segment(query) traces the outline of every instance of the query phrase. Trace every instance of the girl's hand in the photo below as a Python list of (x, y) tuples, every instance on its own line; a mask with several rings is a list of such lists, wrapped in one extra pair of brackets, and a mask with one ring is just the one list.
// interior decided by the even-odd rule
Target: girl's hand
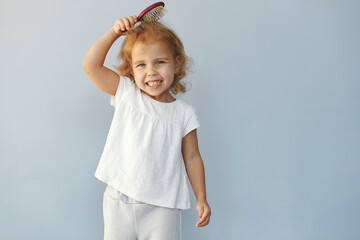
[(203, 227), (209, 224), (211, 214), (211, 210), (207, 202), (205, 201), (198, 201), (196, 205), (196, 211), (197, 211), (199, 215), (199, 219), (197, 223), (196, 222), (196, 227)]
[(135, 27), (134, 26), (137, 20), (137, 16), (135, 15), (132, 16), (120, 18), (115, 22), (112, 28), (115, 33), (120, 36), (122, 35), (126, 35), (129, 30), (130, 30)]

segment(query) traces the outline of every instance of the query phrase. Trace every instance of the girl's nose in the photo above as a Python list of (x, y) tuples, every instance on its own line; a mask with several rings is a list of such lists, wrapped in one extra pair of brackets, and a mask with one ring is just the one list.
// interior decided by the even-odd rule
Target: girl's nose
[(150, 76), (156, 76), (158, 74), (156, 70), (152, 67), (150, 67), (147, 72), (147, 75)]
[(157, 74), (157, 72), (153, 70), (150, 71), (149, 70), (147, 75), (150, 76), (156, 76)]

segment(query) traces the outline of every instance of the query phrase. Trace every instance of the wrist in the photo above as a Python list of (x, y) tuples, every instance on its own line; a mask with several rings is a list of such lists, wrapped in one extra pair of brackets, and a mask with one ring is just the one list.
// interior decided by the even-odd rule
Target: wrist
[(117, 39), (118, 38), (122, 36), (121, 32), (120, 34), (116, 33), (114, 29), (112, 28), (107, 32), (110, 32), (113, 37)]
[(199, 202), (207, 202), (206, 197), (206, 195), (201, 195), (203, 196), (196, 196), (196, 201)]

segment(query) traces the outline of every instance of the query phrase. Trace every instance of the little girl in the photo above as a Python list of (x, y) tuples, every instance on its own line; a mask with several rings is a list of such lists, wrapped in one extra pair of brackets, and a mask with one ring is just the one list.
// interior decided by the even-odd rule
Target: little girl
[[(83, 68), (91, 80), (102, 90), (111, 95), (110, 104), (116, 108), (102, 155), (95, 174), (97, 178), (107, 184), (103, 201), (104, 225), (104, 240), (123, 240), (141, 239), (168, 240), (181, 238), (181, 210), (190, 208), (190, 203), (186, 177), (188, 176), (197, 200), (196, 207), (199, 217), (196, 227), (206, 226), (210, 220), (211, 211), (206, 199), (204, 166), (198, 147), (196, 128), (199, 124), (194, 108), (190, 105), (172, 96), (185, 91), (185, 87), (180, 81), (186, 74), (187, 59), (182, 42), (174, 32), (159, 22), (144, 22), (135, 27), (137, 16), (129, 16), (117, 20), (111, 29), (90, 48), (83, 61)], [(109, 49), (118, 38), (126, 34), (119, 55), (122, 61), (118, 69), (119, 75), (103, 65)]]

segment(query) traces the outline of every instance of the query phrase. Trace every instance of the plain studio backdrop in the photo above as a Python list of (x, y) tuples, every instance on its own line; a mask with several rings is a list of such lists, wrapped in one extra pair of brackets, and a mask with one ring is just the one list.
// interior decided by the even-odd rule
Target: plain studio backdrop
[[(205, 163), (208, 199), (213, 211), (210, 226), (198, 229), (194, 227), (197, 220), (194, 195), (191, 191), (192, 209), (183, 212), (182, 227), (183, 239), (310, 240), (360, 239), (360, 2), (353, 0), (267, 0), (235, 1), (183, 0), (166, 2), (167, 15), (161, 21), (174, 29), (183, 41), (188, 55), (194, 60), (193, 71), (185, 80), (191, 83), (191, 90), (179, 97), (196, 107), (201, 126), (198, 130), (200, 152)], [(110, 96), (98, 89), (82, 70), (81, 63), (87, 51), (113, 24), (117, 18), (139, 13), (153, 1), (106, 1), (5, 0), (0, 3), (0, 94), (1, 133), (0, 141), (0, 239), (18, 240), (23, 239), (50, 240), (77, 239), (97, 240), (103, 238), (102, 199), (105, 185), (93, 176), (103, 149), (114, 111), (110, 104)], [(111, 48), (105, 65), (113, 69), (121, 42), (121, 38)]]

